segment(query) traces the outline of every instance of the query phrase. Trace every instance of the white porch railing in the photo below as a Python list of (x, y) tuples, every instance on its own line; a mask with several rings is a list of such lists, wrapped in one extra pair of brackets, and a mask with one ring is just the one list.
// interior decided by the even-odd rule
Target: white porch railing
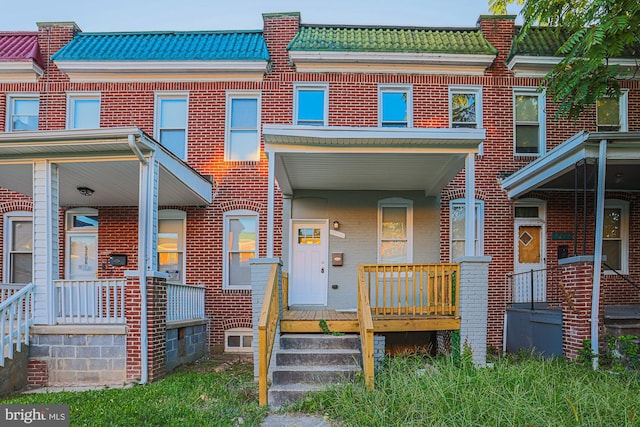
[(205, 319), (205, 288), (201, 286), (188, 285), (182, 284), (166, 284), (167, 294), (167, 322), (200, 319)]
[(5, 299), (3, 298), (0, 304), (0, 367), (4, 366), (5, 356), (12, 360), (14, 352), (14, 343), (16, 351), (21, 351), (22, 343), (29, 345), (29, 328), (33, 323), (33, 284), (19, 285), (17, 291), (13, 285), (0, 285), (3, 293), (5, 289), (13, 289), (12, 295)]
[(57, 324), (125, 324), (125, 291), (126, 279), (102, 279), (98, 280), (54, 280), (57, 294)]
[(25, 286), (25, 284), (0, 284), (0, 303), (1, 303), (6, 300)]

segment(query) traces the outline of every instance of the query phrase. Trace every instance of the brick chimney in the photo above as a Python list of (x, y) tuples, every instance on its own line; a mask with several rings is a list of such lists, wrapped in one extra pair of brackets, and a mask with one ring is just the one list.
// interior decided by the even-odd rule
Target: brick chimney
[(300, 23), (300, 12), (283, 12), (281, 13), (263, 13), (263, 20), (264, 24), (263, 33), (271, 59), (272, 72), (276, 73), (285, 72), (293, 72), (294, 70), (289, 60), (286, 48), (291, 41), (299, 31)]
[(515, 35), (515, 23), (516, 15), (481, 15), (478, 20), (478, 24), (484, 36), (499, 52), (492, 65), (489, 69), (489, 71), (501, 73), (510, 73), (506, 65), (506, 61), (510, 51)]

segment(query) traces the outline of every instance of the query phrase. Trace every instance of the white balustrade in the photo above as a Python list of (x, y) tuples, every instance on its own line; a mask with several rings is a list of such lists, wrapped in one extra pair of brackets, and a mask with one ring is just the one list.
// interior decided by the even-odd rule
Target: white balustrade
[(167, 322), (203, 319), (205, 318), (205, 288), (201, 286), (178, 284), (166, 284), (167, 294)]
[[(5, 357), (13, 358), (14, 350), (21, 351), (22, 344), (29, 345), (29, 328), (33, 323), (33, 284), (20, 285), (17, 290), (14, 288), (12, 293), (8, 298), (4, 299), (0, 303), (0, 367), (4, 366)], [(7, 289), (11, 289), (11, 285), (3, 285), (0, 285), (3, 293)]]
[(57, 324), (125, 324), (125, 279), (100, 279), (98, 280), (58, 280), (54, 281), (57, 292)]

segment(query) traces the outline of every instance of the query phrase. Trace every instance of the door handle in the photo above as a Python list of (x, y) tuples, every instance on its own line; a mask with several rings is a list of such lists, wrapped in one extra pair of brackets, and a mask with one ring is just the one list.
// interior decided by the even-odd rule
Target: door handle
[(325, 271), (324, 267), (321, 268), (321, 273), (323, 274)]

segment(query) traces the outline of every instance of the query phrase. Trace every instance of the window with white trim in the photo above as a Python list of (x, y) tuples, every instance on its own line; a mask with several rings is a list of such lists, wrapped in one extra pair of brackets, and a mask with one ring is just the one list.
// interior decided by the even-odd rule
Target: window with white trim
[[(603, 248), (602, 253), (606, 258), (605, 263), (613, 269), (623, 274), (628, 274), (628, 251), (629, 203), (622, 200), (612, 200), (605, 200), (605, 208), (603, 226)], [(613, 273), (608, 267), (605, 272)]]
[(21, 94), (19, 95), (9, 95), (7, 99), (7, 117), (6, 132), (29, 131), (37, 131), (39, 120), (39, 98), (37, 94)]
[(228, 93), (227, 96), (226, 108), (225, 161), (258, 161), (260, 156), (260, 137), (259, 133), (260, 123), (260, 93), (256, 92), (250, 92), (246, 93)]
[(623, 89), (619, 97), (604, 97), (599, 99), (596, 104), (597, 132), (612, 131), (618, 131), (622, 132), (627, 131), (627, 107), (628, 91)]
[(253, 348), (252, 346), (253, 332), (251, 328), (233, 328), (225, 331), (225, 352), (232, 352), (251, 353)]
[(326, 126), (328, 115), (328, 84), (296, 84), (294, 87), (294, 124), (299, 125)]
[(158, 232), (157, 241), (158, 263), (158, 270), (168, 275), (167, 282), (185, 284), (185, 271), (186, 261), (185, 257), (186, 239), (186, 212), (180, 210), (168, 209), (158, 211)]
[(81, 94), (68, 94), (67, 107), (67, 129), (91, 129), (100, 127), (100, 94), (90, 93), (83, 93)]
[[(450, 201), (450, 259), (452, 260), (465, 255), (466, 231), (466, 204), (464, 199), (456, 199)], [(475, 251), (474, 255), (480, 257), (483, 253), (484, 202), (479, 200), (475, 201), (476, 216)]]
[(258, 213), (247, 210), (237, 210), (228, 212), (224, 214), (224, 239), (223, 248), (225, 256), (223, 263), (223, 267), (224, 287), (228, 289), (251, 289), (251, 271), (249, 262), (251, 258), (256, 258), (258, 254)]
[(381, 127), (397, 127), (404, 128), (413, 126), (412, 85), (380, 85), (378, 88), (378, 125)]
[(5, 238), (4, 247), (5, 258), (4, 263), (4, 281), (7, 283), (30, 283), (32, 280), (33, 227), (32, 212), (11, 212), (5, 215), (4, 224), (4, 234)]
[(520, 88), (514, 90), (514, 139), (515, 137), (514, 150), (516, 155), (542, 155), (545, 151), (545, 94), (534, 88)]
[(401, 198), (388, 198), (378, 201), (378, 263), (388, 264), (409, 263), (413, 261), (412, 255), (413, 249), (413, 201)]
[(187, 156), (187, 135), (188, 113), (188, 93), (156, 93), (155, 108), (155, 138), (168, 150), (181, 159), (186, 160)]
[(482, 88), (475, 86), (450, 86), (449, 91), (450, 128), (482, 128)]

